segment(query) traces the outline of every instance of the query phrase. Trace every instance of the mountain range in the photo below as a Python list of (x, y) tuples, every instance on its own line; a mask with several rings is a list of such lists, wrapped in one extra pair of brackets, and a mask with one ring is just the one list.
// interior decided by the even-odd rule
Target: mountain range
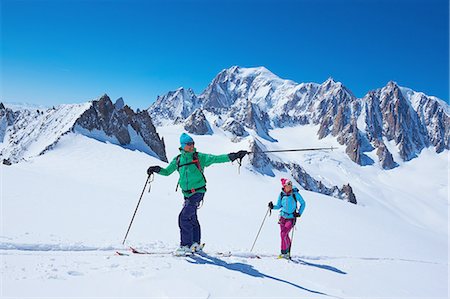
[(351, 91), (341, 83), (330, 78), (321, 84), (313, 83), (297, 83), (279, 78), (264, 67), (252, 68), (243, 68), (234, 66), (219, 73), (201, 94), (197, 95), (190, 89), (181, 88), (159, 97), (147, 110), (155, 124), (162, 125), (184, 123), (187, 131), (197, 134), (209, 134), (207, 128), (211, 126), (203, 115), (207, 113), (214, 115), (213, 124), (232, 134), (236, 138), (241, 138), (249, 135), (249, 131), (254, 131), (260, 137), (270, 141), (277, 142), (270, 135), (270, 129), (301, 125), (318, 125), (317, 136), (320, 139), (330, 135), (334, 137), (342, 144), (351, 160), (362, 166), (374, 164), (374, 160), (366, 154), (375, 150), (378, 160), (384, 169), (392, 169), (398, 165), (395, 156), (402, 161), (408, 161), (418, 156), (423, 148), (433, 146), (438, 154), (450, 146), (450, 106), (438, 98), (400, 86), (391, 80), (386, 86), (369, 92), (362, 98), (355, 97)]
[[(277, 140), (272, 135), (272, 130), (300, 126), (313, 126), (318, 139), (333, 138), (342, 145), (349, 159), (360, 166), (374, 165), (389, 170), (418, 156), (424, 148), (433, 147), (437, 154), (450, 148), (450, 106), (438, 98), (400, 86), (392, 81), (383, 87), (369, 92), (362, 98), (355, 97), (351, 91), (341, 83), (330, 78), (321, 84), (313, 83), (299, 83), (279, 78), (264, 67), (246, 68), (234, 66), (219, 73), (201, 94), (196, 95), (192, 89), (179, 88), (160, 97), (147, 109), (134, 111), (120, 98), (113, 103), (106, 94), (95, 100), (80, 104), (66, 104), (46, 109), (10, 109), (0, 102), (0, 155), (5, 164), (15, 163), (28, 160), (45, 153), (56, 145), (62, 136), (69, 133), (76, 133), (101, 141), (144, 152), (163, 161), (168, 162), (164, 140), (158, 133), (158, 127), (177, 125), (194, 135), (211, 135), (218, 131), (223, 132), (232, 142), (249, 141), (248, 149), (254, 152), (263, 152), (266, 144), (276, 144)], [(309, 175), (303, 167), (293, 162), (281, 162), (263, 153), (251, 155), (250, 162), (252, 169), (265, 175), (273, 176), (273, 170), (287, 171), (303, 188), (356, 203), (356, 197), (350, 184), (326, 186), (321, 180)], [(298, 139), (303, 136), (291, 136)]]

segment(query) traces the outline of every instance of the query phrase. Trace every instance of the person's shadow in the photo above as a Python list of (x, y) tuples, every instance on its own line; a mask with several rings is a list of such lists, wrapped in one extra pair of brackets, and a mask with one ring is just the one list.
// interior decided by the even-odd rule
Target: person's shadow
[(339, 298), (331, 295), (317, 291), (306, 288), (292, 282), (269, 275), (265, 274), (261, 272), (256, 269), (251, 265), (243, 263), (229, 263), (216, 257), (203, 253), (201, 254), (196, 254), (190, 257), (187, 261), (194, 264), (206, 264), (213, 265), (225, 268), (232, 271), (237, 271), (250, 276), (258, 278), (267, 278), (272, 279), (276, 281), (282, 282), (295, 287), (306, 291), (315, 294)]
[(308, 262), (305, 261), (299, 258), (293, 258), (291, 261), (298, 264), (301, 264), (322, 269), (327, 270), (340, 274), (347, 274), (347, 273), (339, 269), (332, 266), (320, 264), (316, 264)]

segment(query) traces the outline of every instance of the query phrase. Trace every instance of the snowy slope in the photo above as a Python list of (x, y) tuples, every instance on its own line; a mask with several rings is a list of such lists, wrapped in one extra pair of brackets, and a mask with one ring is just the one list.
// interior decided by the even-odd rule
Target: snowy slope
[(58, 141), (61, 136), (71, 130), (77, 119), (91, 106), (91, 102), (80, 104), (68, 104), (60, 105), (55, 108), (43, 110), (30, 110), (26, 108), (21, 109), (13, 126), (7, 129), (2, 143), (0, 143), (0, 152), (1, 156), (8, 158), (15, 162), (37, 156), (43, 153)]
[[(221, 297), (374, 298), (447, 297), (448, 285), (448, 212), (448, 151), (438, 154), (424, 151), (419, 157), (388, 172), (376, 166), (361, 167), (351, 162), (342, 149), (327, 153), (279, 154), (273, 158), (297, 161), (316, 177), (323, 176), (335, 183), (350, 182), (358, 197), (358, 206), (312, 192), (300, 191), (308, 204), (295, 232), (293, 249), (294, 263), (275, 259), (279, 249), (279, 240), (276, 213), (267, 218), (254, 251), (261, 255), (261, 259), (246, 258), (266, 210), (267, 202), (276, 200), (280, 188), (279, 178), (287, 174), (276, 172), (275, 178), (259, 175), (247, 168), (247, 157), (239, 175), (236, 164), (214, 165), (207, 169), (208, 191), (204, 206), (198, 211), (207, 252), (231, 250), (236, 256), (187, 259), (162, 254), (153, 256), (114, 256), (114, 250), (123, 249), (121, 242), (145, 182), (147, 166), (154, 164), (163, 166), (167, 164), (143, 153), (129, 150), (71, 133), (62, 137), (53, 150), (28, 162), (1, 167), (2, 226), (0, 236), (0, 252), (2, 259), (2, 297), (20, 298), (28, 296), (49, 297), (186, 297), (217, 298)], [(175, 192), (177, 175), (167, 177), (155, 176), (150, 193), (145, 193), (126, 244), (149, 250), (168, 251), (177, 247), (179, 235), (177, 219), (182, 202), (181, 195)], [(332, 138), (312, 142), (315, 128), (297, 127), (272, 131), (279, 144), (263, 141), (268, 148), (330, 145)], [(247, 141), (232, 143), (223, 132), (210, 136), (194, 136), (197, 148), (203, 152), (220, 154), (247, 148)], [(182, 131), (180, 126), (169, 126), (157, 130), (164, 138), (169, 159), (177, 154), (178, 138)]]

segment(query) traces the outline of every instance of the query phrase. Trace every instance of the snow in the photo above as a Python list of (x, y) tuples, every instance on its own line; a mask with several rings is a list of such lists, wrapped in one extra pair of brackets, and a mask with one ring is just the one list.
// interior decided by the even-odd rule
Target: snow
[(420, 108), (421, 101), (424, 97), (436, 101), (443, 110), (447, 116), (450, 116), (450, 105), (446, 102), (434, 96), (428, 96), (426, 95), (422, 92), (417, 92), (409, 88), (399, 86), (403, 96), (410, 102), (412, 106), (415, 111), (419, 111), (419, 106)]
[(450, 105), (446, 102), (436, 97), (432, 96), (428, 97), (438, 102), (440, 106), (441, 107), (442, 107), (447, 116), (450, 116)]
[(35, 111), (23, 110), (16, 121), (14, 125), (7, 128), (3, 141), (1, 154), (7, 158), (14, 157), (15, 160), (28, 159), (41, 154), (46, 150), (57, 142), (62, 135), (66, 133), (71, 129), (78, 118), (83, 112), (90, 108), (91, 102), (80, 104), (65, 104), (57, 106), (55, 109), (49, 109), (45, 111)]
[[(158, 157), (156, 153), (150, 149), (150, 148), (145, 142), (139, 134), (133, 129), (131, 125), (128, 125), (127, 127), (130, 138), (130, 143), (122, 146), (127, 149), (133, 150), (137, 150), (148, 154), (154, 157)], [(74, 131), (88, 137), (99, 141), (116, 145), (120, 145), (119, 140), (114, 136), (110, 136), (106, 134), (103, 130), (94, 129), (92, 130), (88, 130), (78, 125), (74, 125)]]
[[(2, 294), (5, 298), (42, 297), (109, 297), (120, 298), (143, 297), (184, 297), (217, 298), (229, 297), (276, 298), (412, 298), (446, 298), (448, 293), (448, 150), (436, 155), (432, 149), (423, 150), (419, 157), (392, 170), (385, 171), (376, 166), (361, 167), (350, 161), (343, 148), (331, 136), (317, 141), (315, 125), (272, 130), (271, 134), (279, 143), (260, 140), (268, 149), (332, 146), (338, 148), (331, 152), (326, 151), (272, 154), (272, 158), (299, 163), (313, 176), (326, 178), (330, 184), (350, 183), (358, 199), (358, 206), (313, 192), (300, 191), (308, 205), (295, 230), (292, 262), (276, 259), (279, 249), (279, 231), (276, 212), (267, 217), (254, 250), (262, 259), (251, 258), (250, 248), (267, 210), (267, 202), (276, 200), (280, 186), (279, 177), (289, 177), (287, 173), (275, 171), (275, 178), (260, 175), (250, 170), (246, 158), (239, 174), (236, 163), (226, 163), (211, 166), (204, 171), (208, 181), (208, 190), (203, 207), (199, 211), (203, 237), (209, 257), (177, 258), (165, 253), (176, 248), (180, 239), (177, 221), (182, 202), (181, 194), (175, 192), (177, 174), (167, 177), (155, 176), (150, 193), (146, 190), (126, 243), (141, 249), (162, 252), (154, 255), (115, 256), (115, 250), (126, 250), (121, 244), (145, 182), (148, 165), (168, 165), (151, 156), (73, 133), (65, 134), (52, 150), (41, 156), (10, 166), (1, 166), (1, 212), (0, 252), (2, 268)], [(248, 148), (249, 137), (233, 144), (223, 133), (210, 136), (193, 136), (198, 151), (215, 154), (221, 154)], [(183, 127), (174, 125), (158, 128), (158, 133), (164, 138), (169, 159), (178, 154), (178, 141)], [(229, 250), (234, 254), (230, 258), (214, 254)]]

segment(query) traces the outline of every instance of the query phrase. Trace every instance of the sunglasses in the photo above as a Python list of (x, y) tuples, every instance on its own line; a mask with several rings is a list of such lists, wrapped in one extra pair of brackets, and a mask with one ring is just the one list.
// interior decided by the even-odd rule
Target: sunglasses
[(284, 185), (292, 186), (292, 182), (289, 182)]
[(194, 144), (194, 142), (187, 142), (186, 145), (189, 146), (193, 146)]

